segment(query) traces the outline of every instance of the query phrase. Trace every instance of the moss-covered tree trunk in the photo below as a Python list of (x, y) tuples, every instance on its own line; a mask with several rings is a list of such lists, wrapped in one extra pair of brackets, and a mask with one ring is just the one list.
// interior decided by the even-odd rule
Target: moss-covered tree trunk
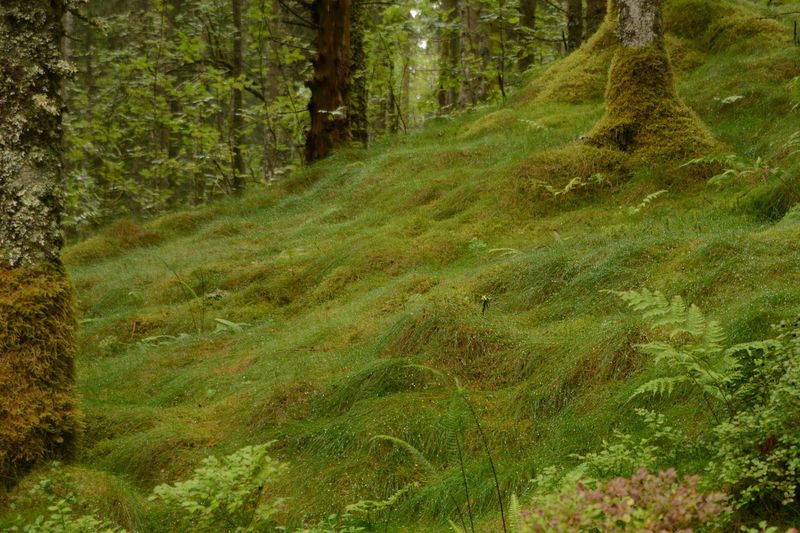
[(350, 30), (352, 6), (352, 0), (314, 0), (311, 6), (312, 21), (317, 29), (315, 41), (316, 54), (312, 62), (313, 68), (313, 79), (307, 84), (311, 91), (311, 96), (308, 106), (311, 123), (306, 139), (306, 160), (310, 162), (326, 156), (335, 148), (344, 144), (350, 140), (349, 113), (347, 109), (351, 87), (351, 61)]
[(367, 70), (365, 42), (368, 8), (365, 0), (353, 0), (351, 28), (351, 64), (352, 86), (348, 108), (350, 117), (351, 138), (366, 147), (369, 140)]
[(538, 0), (520, 0), (519, 9), (521, 31), (518, 32), (518, 37), (522, 46), (521, 52), (518, 62), (518, 68), (522, 71), (526, 70), (532, 66), (534, 60), (534, 56), (532, 51), (528, 45), (530, 41), (531, 33), (535, 30), (536, 22), (536, 12)]
[(232, 59), (232, 75), (236, 82), (232, 95), (231, 116), (231, 136), (230, 140), (231, 150), (231, 158), (232, 180), (230, 187), (232, 192), (236, 194), (241, 193), (244, 187), (245, 165), (242, 150), (244, 143), (243, 91), (241, 87), (243, 71), (243, 40), (242, 7), (241, 0), (231, 0), (231, 10), (234, 30), (233, 34)]
[(656, 158), (678, 160), (711, 151), (716, 144), (710, 133), (697, 116), (681, 101), (676, 92), (673, 72), (664, 41), (660, 0), (610, 0), (608, 16), (617, 18), (617, 34), (620, 45), (611, 65), (605, 99), (606, 114), (587, 136), (587, 142), (592, 145), (616, 149), (649, 160)]
[(62, 244), (61, 226), (62, 110), (61, 82), (70, 69), (62, 57), (63, 19), (66, 2), (59, 0), (3, 0), (0, 4), (0, 426), (0, 483), (12, 481), (15, 474), (38, 460), (70, 449), (78, 427), (74, 398), (75, 324), (71, 288), (59, 257)]

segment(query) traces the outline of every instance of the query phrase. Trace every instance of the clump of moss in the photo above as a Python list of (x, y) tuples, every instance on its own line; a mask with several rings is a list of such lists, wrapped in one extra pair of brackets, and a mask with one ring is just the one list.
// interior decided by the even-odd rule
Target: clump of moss
[(694, 112), (681, 101), (675, 90), (672, 67), (663, 42), (658, 42), (652, 45), (640, 48), (620, 48), (612, 63), (606, 95), (606, 113), (587, 136), (586, 143), (592, 146), (617, 150), (648, 162), (655, 159), (679, 161), (714, 151), (717, 145), (711, 134)]
[(522, 162), (517, 172), (516, 181), (516, 191), (524, 198), (548, 197), (552, 198), (546, 187), (562, 190), (569, 182), (576, 178), (586, 181), (597, 175), (603, 175), (603, 183), (610, 184), (629, 176), (624, 154), (617, 150), (577, 142), (563, 148), (550, 150), (538, 154)]
[(195, 230), (205, 223), (210, 221), (219, 214), (219, 209), (205, 208), (201, 210), (189, 210), (172, 213), (162, 216), (148, 224), (148, 228), (155, 233), (165, 235), (177, 235), (189, 233)]
[(477, 386), (492, 388), (520, 379), (514, 370), (516, 362), (506, 357), (508, 340), (495, 331), (481, 315), (481, 302), (448, 299), (443, 302), (431, 305), (403, 319), (390, 331), (383, 351), (385, 355), (406, 357), (422, 356), (427, 363), (449, 375), (457, 377)]
[(704, 36), (710, 26), (717, 21), (733, 12), (733, 7), (723, 2), (710, 2), (706, 0), (673, 0), (665, 3), (663, 15), (667, 31), (680, 37), (692, 40), (698, 39)]
[(22, 267), (0, 270), (0, 392), (0, 481), (13, 479), (16, 474), (41, 459), (71, 452), (80, 426), (80, 421), (75, 403), (74, 376), (75, 336), (75, 321), (71, 286), (62, 267), (50, 265)]
[(735, 12), (728, 16), (722, 17), (710, 25), (706, 33), (706, 39), (707, 47), (712, 51), (745, 49), (751, 52), (760, 46), (770, 49), (775, 47), (776, 43), (787, 42), (791, 37), (791, 32), (779, 22), (769, 19), (741, 12)]
[(162, 240), (160, 235), (146, 229), (132, 220), (123, 220), (111, 226), (100, 234), (90, 238), (65, 250), (63, 255), (65, 262), (75, 264), (84, 264), (117, 256), (124, 252), (132, 249), (150, 246), (157, 244)]

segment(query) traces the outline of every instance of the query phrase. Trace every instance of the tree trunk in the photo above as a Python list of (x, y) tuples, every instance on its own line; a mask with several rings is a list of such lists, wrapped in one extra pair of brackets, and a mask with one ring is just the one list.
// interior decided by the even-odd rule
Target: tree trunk
[(447, 112), (458, 106), (462, 82), (459, 68), (462, 53), (461, 40), (461, 21), (459, 0), (443, 0), (443, 15), (439, 38), (440, 42), (438, 102), (440, 111)]
[(521, 30), (519, 33), (519, 37), (522, 49), (518, 63), (518, 67), (522, 71), (526, 70), (532, 66), (534, 59), (533, 53), (529, 46), (531, 33), (535, 30), (536, 22), (536, 11), (538, 0), (520, 0), (520, 24)]
[(243, 120), (243, 90), (240, 85), (243, 81), (243, 42), (241, 0), (231, 0), (232, 16), (234, 29), (233, 40), (232, 74), (235, 84), (232, 96), (231, 123), (231, 169), (232, 175), (231, 192), (238, 194), (242, 192), (244, 185), (245, 166), (242, 151), (242, 147), (244, 143), (243, 134), (244, 125)]
[(618, 33), (622, 46), (628, 48), (639, 48), (653, 44), (663, 38), (663, 32), (661, 16), (661, 0), (618, 0)]
[(590, 144), (634, 154), (641, 160), (663, 159), (671, 161), (678, 161), (712, 151), (717, 146), (710, 133), (697, 116), (680, 100), (675, 89), (673, 72), (664, 43), (660, 0), (618, 0), (609, 4), (612, 9), (616, 7), (618, 22), (618, 34), (621, 45), (611, 65), (605, 100), (606, 114), (587, 136), (586, 141)]
[(315, 42), (316, 55), (312, 62), (314, 75), (308, 86), (311, 91), (311, 96), (308, 106), (311, 124), (306, 140), (306, 160), (310, 162), (323, 158), (333, 149), (346, 143), (350, 140), (349, 112), (346, 108), (351, 87), (350, 27), (352, 8), (352, 0), (314, 0), (311, 8), (312, 20), (317, 30)]
[(369, 139), (368, 118), (368, 96), (366, 62), (366, 53), (364, 40), (367, 21), (367, 7), (364, 0), (353, 0), (353, 7), (351, 27), (351, 63), (352, 89), (350, 93), (350, 101), (348, 107), (350, 119), (351, 136), (354, 141), (361, 143), (365, 148), (368, 144)]
[(595, 34), (605, 18), (607, 10), (607, 0), (587, 0), (586, 27), (586, 34), (587, 38)]
[(74, 318), (71, 288), (60, 260), (62, 201), (62, 103), (61, 82), (69, 70), (62, 58), (64, 2), (57, 0), (3, 0), (0, 4), (0, 255), (0, 399), (0, 484), (13, 478), (14, 474), (41, 459), (70, 450), (79, 425), (74, 398)]
[(567, 34), (567, 51), (571, 52), (580, 47), (583, 39), (583, 4), (582, 0), (566, 0)]

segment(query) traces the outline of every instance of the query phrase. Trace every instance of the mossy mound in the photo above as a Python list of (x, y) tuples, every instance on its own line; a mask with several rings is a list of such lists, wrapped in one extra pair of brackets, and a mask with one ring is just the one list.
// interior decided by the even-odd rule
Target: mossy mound
[(722, 18), (711, 24), (706, 33), (706, 42), (709, 49), (715, 52), (726, 50), (734, 51), (743, 50), (751, 51), (761, 48), (774, 48), (776, 43), (789, 42), (792, 33), (780, 23), (774, 20), (763, 18), (740, 12), (735, 12), (730, 15)]
[(663, 15), (666, 31), (679, 37), (691, 40), (702, 39), (711, 25), (734, 12), (735, 8), (726, 2), (702, 0), (672, 0), (664, 3), (663, 10)]
[(517, 361), (509, 359), (507, 351), (510, 341), (493, 328), (491, 323), (480, 314), (481, 303), (464, 300), (450, 299), (426, 307), (401, 319), (388, 334), (384, 354), (391, 356), (414, 357), (421, 356), (425, 364), (477, 386), (491, 389), (506, 383), (517, 381), (522, 378), (515, 373)]
[(714, 151), (717, 144), (709, 131), (691, 109), (682, 102), (675, 90), (672, 67), (663, 42), (636, 49), (619, 48), (611, 67), (606, 95), (606, 113), (587, 136), (586, 141), (591, 146), (616, 150), (633, 155), (642, 161), (663, 160), (683, 161), (689, 158)]
[(523, 161), (517, 170), (515, 178), (515, 189), (523, 198), (554, 197), (549, 188), (561, 190), (577, 178), (582, 185), (578, 185), (572, 192), (579, 195), (581, 191), (595, 191), (596, 187), (588, 185), (594, 176), (602, 175), (602, 183), (608, 184), (629, 178), (630, 174), (626, 166), (626, 155), (617, 150), (605, 147), (597, 147), (580, 142), (576, 142), (563, 148), (550, 150), (537, 154)]
[(0, 270), (0, 392), (0, 480), (13, 479), (13, 475), (45, 457), (71, 452), (80, 423), (75, 404), (74, 379), (75, 336), (75, 321), (71, 286), (62, 268), (48, 265), (39, 267), (23, 267)]
[(132, 220), (123, 220), (113, 225), (100, 234), (77, 244), (66, 251), (63, 256), (66, 263), (77, 264), (85, 264), (114, 257), (132, 249), (150, 246), (160, 243), (162, 239), (160, 235), (148, 230)]
[(535, 96), (536, 101), (576, 103), (598, 100), (602, 98), (608, 71), (608, 67), (618, 43), (615, 33), (617, 24), (615, 17), (607, 17), (596, 33), (577, 50), (562, 60), (555, 63), (544, 71), (528, 89), (528, 96)]

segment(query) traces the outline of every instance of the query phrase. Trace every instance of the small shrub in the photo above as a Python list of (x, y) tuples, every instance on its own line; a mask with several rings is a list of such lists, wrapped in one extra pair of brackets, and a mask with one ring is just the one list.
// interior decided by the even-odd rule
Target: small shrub
[[(12, 527), (10, 531), (26, 533), (126, 533), (126, 530), (118, 527), (106, 520), (101, 519), (94, 515), (84, 499), (74, 491), (72, 483), (67, 476), (56, 471), (54, 478), (43, 478), (29, 491), (29, 496), (34, 500), (38, 500), (46, 504), (49, 512), (48, 516), (40, 515), (31, 523)], [(65, 488), (66, 493), (59, 495), (57, 488)]]
[(265, 499), (263, 493), (265, 485), (275, 480), (285, 467), (267, 455), (269, 444), (245, 447), (222, 459), (212, 456), (202, 460), (202, 466), (196, 469), (191, 479), (171, 485), (161, 485), (155, 488), (151, 500), (158, 501), (176, 512), (180, 531), (223, 531), (252, 532), (267, 524), (284, 503), (281, 498)]
[(713, 431), (716, 437), (715, 456), (708, 466), (708, 472), (720, 484), (730, 489), (736, 495), (735, 506), (740, 507), (756, 502), (789, 504), (796, 502), (800, 475), (800, 340), (800, 319), (793, 324), (783, 324), (776, 327), (785, 331), (776, 339), (740, 345), (733, 352), (737, 365), (730, 382), (738, 412), (729, 420), (718, 425)]

